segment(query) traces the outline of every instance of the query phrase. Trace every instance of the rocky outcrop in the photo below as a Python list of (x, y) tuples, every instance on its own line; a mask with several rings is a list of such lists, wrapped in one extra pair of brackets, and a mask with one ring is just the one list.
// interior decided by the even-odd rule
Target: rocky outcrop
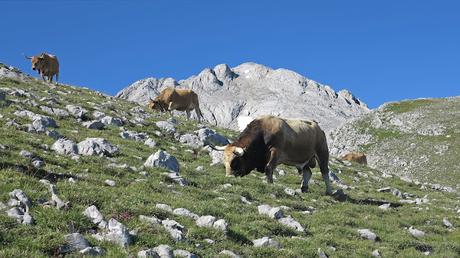
[(167, 87), (192, 88), (199, 96), (201, 109), (205, 118), (209, 123), (234, 129), (238, 129), (238, 120), (257, 117), (266, 114), (279, 115), (283, 117), (313, 119), (319, 121), (323, 129), (328, 132), (348, 120), (369, 112), (367, 106), (348, 91), (344, 90), (336, 92), (328, 86), (317, 83), (294, 72), (284, 69), (274, 69), (254, 63), (245, 63), (231, 69), (225, 64), (216, 65), (213, 69), (206, 68), (197, 75), (178, 82), (171, 78), (156, 79), (150, 78), (138, 81), (119, 92), (116, 96), (145, 105), (150, 98), (154, 98), (163, 89)]

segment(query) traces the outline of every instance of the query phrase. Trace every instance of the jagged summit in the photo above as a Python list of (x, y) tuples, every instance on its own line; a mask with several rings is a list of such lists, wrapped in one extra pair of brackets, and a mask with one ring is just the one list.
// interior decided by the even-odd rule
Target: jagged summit
[(177, 82), (173, 78), (163, 79), (150, 78), (138, 81), (119, 92), (116, 96), (122, 98), (142, 104), (146, 104), (149, 97), (155, 96), (164, 88), (170, 86), (193, 89), (199, 95), (203, 113), (207, 121), (217, 125), (235, 129), (239, 120), (248, 116), (255, 117), (266, 114), (295, 118), (314, 119), (318, 120), (326, 131), (330, 131), (348, 120), (369, 112), (367, 105), (354, 96), (351, 92), (344, 90), (336, 92), (330, 87), (307, 78), (293, 71), (281, 68), (275, 69), (259, 64), (251, 62), (247, 62), (232, 68), (225, 64), (220, 64), (212, 68), (206, 68), (198, 74)]

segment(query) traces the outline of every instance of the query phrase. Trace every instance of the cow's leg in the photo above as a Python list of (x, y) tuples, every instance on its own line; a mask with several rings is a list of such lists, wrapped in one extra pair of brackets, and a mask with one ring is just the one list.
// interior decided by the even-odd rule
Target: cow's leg
[(186, 112), (187, 120), (189, 120), (190, 116), (190, 112), (187, 108)]
[(310, 179), (312, 175), (312, 173), (307, 164), (303, 169), (302, 172), (302, 179), (301, 188), (301, 192), (306, 193), (304, 192), (308, 192), (308, 184)]
[(320, 170), (322, 174), (322, 177), (325, 183), (326, 187), (326, 194), (331, 195), (332, 193), (331, 184), (330, 186), (329, 171), (328, 165), (329, 159), (329, 153), (327, 147), (325, 148), (323, 148), (317, 152), (317, 156), (319, 161)]
[(265, 167), (265, 173), (267, 178), (267, 182), (271, 184), (273, 183), (273, 171), (275, 168), (277, 164), (278, 156), (277, 151), (275, 148), (271, 148), (270, 151), (270, 156), (268, 161)]
[(52, 83), (53, 75), (49, 75), (48, 78), (49, 79), (49, 83)]

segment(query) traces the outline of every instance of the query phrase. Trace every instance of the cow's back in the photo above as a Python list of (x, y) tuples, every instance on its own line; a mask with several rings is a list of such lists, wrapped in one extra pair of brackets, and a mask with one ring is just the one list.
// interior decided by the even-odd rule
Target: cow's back
[(317, 123), (314, 121), (288, 119), (284, 119), (272, 116), (265, 116), (267, 117), (262, 117), (266, 135), (269, 135), (273, 140), (274, 147), (278, 148), (282, 152), (281, 163), (296, 165), (308, 161), (315, 155), (318, 148), (327, 148), (326, 138), (324, 133)]

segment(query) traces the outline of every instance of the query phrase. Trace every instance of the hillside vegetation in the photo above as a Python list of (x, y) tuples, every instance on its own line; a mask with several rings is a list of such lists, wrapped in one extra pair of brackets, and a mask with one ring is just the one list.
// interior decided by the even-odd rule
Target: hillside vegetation
[[(330, 257), (368, 257), (379, 254), (383, 257), (419, 257), (428, 254), (432, 257), (460, 257), (460, 240), (459, 195), (424, 187), (419, 184), (406, 182), (388, 174), (360, 165), (331, 160), (330, 167), (336, 178), (333, 189), (343, 189), (348, 198), (341, 202), (324, 194), (325, 188), (319, 172), (315, 168), (309, 194), (292, 191), (300, 187), (300, 177), (294, 169), (281, 166), (273, 185), (266, 184), (263, 174), (255, 172), (243, 178), (226, 178), (223, 166), (219, 164), (211, 166), (211, 156), (199, 147), (191, 147), (178, 141), (180, 135), (191, 134), (204, 126), (177, 117), (176, 133), (170, 133), (155, 122), (168, 120), (169, 116), (154, 113), (133, 103), (103, 95), (88, 89), (63, 85), (52, 85), (29, 79), (23, 81), (3, 78), (0, 82), (0, 91), (6, 94), (0, 104), (0, 257), (41, 257), (65, 255), (69, 257), (81, 257), (80, 250), (64, 251), (69, 233), (79, 233), (103, 255), (111, 257), (137, 256), (140, 251), (168, 244), (179, 258), (181, 249), (202, 257), (226, 257), (224, 249), (242, 257), (315, 257), (326, 254)], [(56, 133), (76, 143), (99, 136), (119, 149), (114, 154), (89, 156), (59, 154), (51, 148), (58, 137)], [(114, 219), (123, 225), (121, 233), (129, 229), (130, 243), (123, 246), (116, 242), (98, 239), (108, 228), (94, 222), (83, 213), (93, 204), (100, 211), (104, 220)], [(180, 166), (180, 176), (188, 182), (185, 186), (168, 176), (169, 172), (165, 168), (143, 166), (148, 157), (159, 150), (163, 150), (176, 157)], [(28, 211), (35, 221), (30, 225), (21, 223), (6, 214), (11, 208), (11, 191), (21, 189), (31, 201)], [(199, 227), (194, 218), (180, 215), (158, 204), (168, 204), (172, 209), (185, 208), (199, 216), (210, 215), (226, 221), (219, 226)], [(47, 127), (45, 132), (28, 132), (32, 119), (17, 112), (25, 110), (54, 119), (58, 128)], [(258, 206), (264, 204), (280, 208), (286, 217), (297, 221), (301, 227), (293, 228), (259, 212)], [(107, 125), (100, 130), (86, 128), (83, 124), (86, 120), (94, 120), (99, 112), (122, 119), (124, 126)], [(88, 112), (79, 119), (72, 115), (56, 115), (45, 112), (42, 105), (58, 110), (67, 110), (67, 105), (80, 106)], [(121, 138), (120, 133), (126, 131), (142, 132), (157, 143), (148, 147), (143, 141)], [(54, 184), (60, 199), (67, 203), (59, 209), (45, 202), (52, 198), (48, 186), (42, 179)], [(268, 237), (276, 241), (261, 247), (254, 246), (253, 240)], [(377, 239), (370, 240), (359, 234), (360, 229), (368, 229), (377, 235)], [(237, 135), (234, 131), (216, 128), (210, 128), (231, 139)], [(183, 239), (167, 230), (167, 223), (173, 223)], [(457, 138), (458, 131), (449, 133)]]
[(410, 100), (386, 104), (374, 111), (346, 124), (332, 133), (333, 144), (331, 148), (334, 154), (343, 153), (350, 151), (361, 151), (367, 153), (369, 165), (374, 168), (414, 180), (434, 184), (439, 184), (454, 188), (460, 189), (460, 164), (459, 160), (460, 154), (460, 97), (439, 99), (426, 99)]

